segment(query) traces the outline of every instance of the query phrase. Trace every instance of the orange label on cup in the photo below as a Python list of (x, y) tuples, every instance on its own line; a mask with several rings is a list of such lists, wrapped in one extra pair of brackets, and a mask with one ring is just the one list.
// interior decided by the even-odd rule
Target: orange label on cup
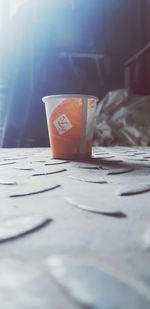
[(80, 144), (82, 125), (82, 99), (80, 98), (70, 98), (62, 101), (54, 110), (50, 116), (49, 123), (50, 132), (52, 149), (54, 157), (58, 156), (57, 157), (65, 155), (74, 155), (79, 154)]

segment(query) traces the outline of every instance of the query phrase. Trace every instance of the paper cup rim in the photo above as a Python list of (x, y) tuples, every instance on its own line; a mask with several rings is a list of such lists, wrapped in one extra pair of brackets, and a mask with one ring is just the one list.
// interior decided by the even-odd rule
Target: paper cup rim
[(81, 98), (87, 98), (85, 99), (89, 98), (87, 99), (91, 98), (92, 100), (92, 98), (96, 100), (98, 103), (99, 99), (99, 98), (95, 96), (91, 95), (87, 95), (81, 94), (83, 95), (77, 94), (61, 94), (57, 95), (51, 95), (45, 96), (42, 98), (42, 102), (44, 103), (48, 103), (45, 101), (50, 98), (60, 98), (58, 97), (66, 98), (70, 98), (74, 97)]

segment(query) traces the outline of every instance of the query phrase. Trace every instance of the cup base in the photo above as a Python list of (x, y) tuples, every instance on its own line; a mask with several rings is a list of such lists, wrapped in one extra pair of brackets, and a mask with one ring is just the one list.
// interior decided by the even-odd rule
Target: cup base
[(60, 159), (61, 161), (61, 159), (65, 160), (63, 159), (69, 160), (67, 159), (72, 160), (78, 160), (76, 161), (81, 160), (87, 160), (91, 158), (91, 154), (84, 154), (86, 155), (77, 154), (79, 155), (75, 154), (77, 155), (73, 154), (66, 154), (68, 153), (64, 154), (53, 154), (52, 152), (51, 157), (53, 159)]

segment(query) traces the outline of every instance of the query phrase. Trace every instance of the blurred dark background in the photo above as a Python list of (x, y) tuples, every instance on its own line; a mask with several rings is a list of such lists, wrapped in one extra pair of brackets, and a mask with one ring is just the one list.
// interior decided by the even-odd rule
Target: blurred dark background
[[(44, 106), (41, 100), (43, 96), (52, 94), (71, 93), (90, 94), (95, 95), (102, 99), (109, 90), (130, 87), (134, 93), (142, 95), (150, 95), (150, 0), (144, 0), (51, 0), (0, 0), (0, 121), (1, 147), (32, 147), (49, 146)], [(135, 57), (125, 66), (126, 62), (146, 46), (146, 48), (140, 55)]]

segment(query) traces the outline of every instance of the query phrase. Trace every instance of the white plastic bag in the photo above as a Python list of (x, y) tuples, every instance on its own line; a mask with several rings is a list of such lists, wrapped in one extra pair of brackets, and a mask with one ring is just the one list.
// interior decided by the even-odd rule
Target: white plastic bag
[(146, 146), (150, 145), (150, 96), (138, 96), (133, 94), (127, 89), (122, 89), (110, 92), (109, 92), (99, 104), (97, 108), (96, 114), (95, 133), (95, 145), (113, 145), (136, 146), (134, 145)]

